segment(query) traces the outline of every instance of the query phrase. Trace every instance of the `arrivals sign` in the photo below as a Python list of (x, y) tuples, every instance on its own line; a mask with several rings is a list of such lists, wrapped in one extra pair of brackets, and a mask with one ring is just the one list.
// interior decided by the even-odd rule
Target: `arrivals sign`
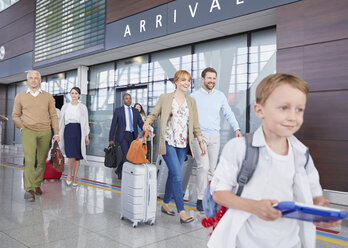
[(300, 0), (177, 0), (160, 6), (106, 25), (106, 49), (110, 49), (119, 47), (150, 39), (159, 37), (178, 32), (218, 22), (249, 14), (268, 9), (287, 4), (299, 1)]

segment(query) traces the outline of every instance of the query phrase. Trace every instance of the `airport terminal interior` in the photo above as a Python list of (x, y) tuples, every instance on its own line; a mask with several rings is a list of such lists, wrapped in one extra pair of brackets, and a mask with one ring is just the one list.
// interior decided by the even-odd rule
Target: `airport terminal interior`
[[(348, 134), (347, 130), (348, 83), (348, 0), (340, 0), (155, 0), (0, 0), (0, 248), (32, 248), (147, 247), (206, 248), (212, 229), (203, 227), (201, 221), (206, 215), (196, 210), (197, 193), (196, 165), (194, 165), (184, 197), (185, 210), (195, 219), (192, 223), (181, 224), (178, 213), (171, 217), (161, 212), (162, 196), (157, 197), (155, 224), (139, 223), (135, 228), (130, 221), (121, 218), (121, 182), (113, 169), (104, 166), (104, 148), (108, 146), (110, 126), (115, 108), (123, 106), (122, 96), (127, 93), (132, 96), (132, 104), (141, 103), (147, 115), (153, 110), (161, 94), (175, 91), (174, 75), (177, 70), (186, 70), (193, 76), (187, 95), (202, 87), (201, 72), (205, 67), (214, 67), (217, 72), (216, 89), (223, 93), (239, 124), (242, 134), (255, 131), (262, 121), (253, 114), (256, 88), (262, 79), (276, 71), (298, 75), (308, 82), (309, 90), (303, 125), (295, 136), (308, 147), (319, 174), (325, 197), (330, 200), (330, 207), (348, 211)], [(87, 149), (87, 161), (83, 161), (78, 173), (77, 186), (67, 185), (67, 162), (61, 179), (44, 180), (42, 187), (43, 194), (30, 203), (24, 199), (24, 160), (21, 131), (16, 127), (11, 117), (16, 95), (28, 88), (26, 73), (29, 69), (41, 72), (41, 89), (53, 95), (58, 110), (70, 100), (71, 87), (81, 87), (80, 102), (87, 106), (90, 131)], [(316, 228), (316, 248), (348, 247), (348, 218), (335, 228)], [(235, 132), (221, 113), (220, 132), (220, 151), (229, 140), (235, 137)], [(160, 137), (159, 121), (154, 124), (153, 156), (156, 164)], [(170, 205), (174, 210), (175, 204), (173, 199)]]
[[(78, 175), (78, 187), (66, 186), (66, 170), (60, 180), (45, 180), (42, 186), (43, 194), (36, 198), (36, 202), (28, 202), (23, 199), (23, 154), (20, 147), (10, 146), (2, 146), (0, 157), (0, 247), (9, 248), (71, 248), (118, 247), (122, 248), (135, 247), (162, 248), (199, 248), (206, 247), (211, 229), (204, 228), (201, 224), (201, 219), (206, 216), (196, 210), (195, 171), (194, 169), (187, 189), (185, 193), (185, 208), (190, 215), (194, 217), (194, 222), (187, 224), (180, 224), (178, 215), (168, 216), (160, 211), (162, 199), (158, 197), (156, 216), (156, 222), (152, 225), (139, 223), (134, 229), (131, 221), (120, 219), (120, 190), (121, 182), (111, 168), (105, 168), (104, 163), (92, 162), (81, 165)], [(329, 229), (317, 229), (317, 243), (316, 247), (321, 248), (343, 247), (348, 246), (348, 221), (344, 220), (340, 226)], [(348, 207), (340, 205), (329, 205), (333, 207), (348, 211)]]

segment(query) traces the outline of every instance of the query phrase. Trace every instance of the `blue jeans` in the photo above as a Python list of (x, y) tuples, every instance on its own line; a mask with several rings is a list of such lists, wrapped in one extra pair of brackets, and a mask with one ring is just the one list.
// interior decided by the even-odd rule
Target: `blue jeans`
[(168, 174), (168, 178), (166, 184), (164, 199), (164, 203), (168, 204), (173, 196), (175, 201), (178, 213), (184, 209), (183, 194), (182, 183), (181, 168), (185, 159), (187, 152), (187, 148), (180, 148), (174, 147), (165, 142), (166, 146), (166, 154), (162, 156), (167, 165), (169, 171)]

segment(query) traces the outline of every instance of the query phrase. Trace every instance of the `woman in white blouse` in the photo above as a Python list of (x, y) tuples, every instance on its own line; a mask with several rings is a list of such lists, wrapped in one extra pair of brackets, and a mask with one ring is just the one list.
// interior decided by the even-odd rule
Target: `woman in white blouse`
[(176, 88), (174, 92), (166, 94), (162, 94), (153, 111), (148, 115), (142, 130), (148, 130), (151, 124), (155, 122), (160, 114), (161, 117), (160, 122), (160, 136), (159, 153), (162, 154), (169, 170), (163, 202), (161, 209), (162, 212), (169, 215), (175, 215), (175, 212), (168, 206), (173, 195), (180, 218), (180, 223), (185, 224), (192, 222), (194, 219), (188, 215), (184, 208), (182, 184), (181, 168), (189, 148), (192, 154), (192, 141), (194, 137), (197, 138), (202, 152), (201, 155), (205, 155), (206, 151), (202, 141), (202, 135), (199, 125), (197, 108), (195, 100), (184, 93), (190, 88), (192, 77), (190, 73), (184, 70), (178, 70), (174, 76), (174, 81)]
[[(80, 164), (81, 159), (86, 159), (86, 147), (89, 143), (89, 132), (90, 130), (88, 122), (88, 111), (86, 106), (78, 101), (81, 93), (80, 88), (74, 87), (70, 90), (71, 102), (65, 104), (62, 108), (60, 116), (59, 125), (60, 147), (63, 153), (65, 153), (68, 160), (68, 174), (66, 182), (69, 187), (72, 184), (75, 188), (77, 185), (77, 175)], [(73, 181), (71, 180), (74, 171)]]

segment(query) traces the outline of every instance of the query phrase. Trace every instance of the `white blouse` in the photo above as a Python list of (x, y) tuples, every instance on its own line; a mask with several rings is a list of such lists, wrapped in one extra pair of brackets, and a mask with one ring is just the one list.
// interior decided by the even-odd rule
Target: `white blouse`
[(78, 110), (79, 103), (76, 105), (72, 105), (70, 102), (66, 110), (65, 117), (65, 125), (69, 124), (70, 123), (80, 123), (80, 114)]
[(189, 116), (189, 110), (186, 100), (180, 107), (179, 105), (175, 99), (174, 97), (173, 99), (171, 111), (165, 131), (165, 139), (168, 143), (169, 145), (180, 148), (185, 148), (187, 145), (188, 130)]

